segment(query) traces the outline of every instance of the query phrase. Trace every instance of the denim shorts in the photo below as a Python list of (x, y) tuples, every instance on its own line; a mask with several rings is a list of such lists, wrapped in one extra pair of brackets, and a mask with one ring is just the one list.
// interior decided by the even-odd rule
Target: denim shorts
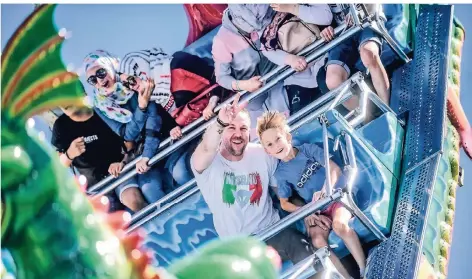
[(140, 174), (135, 175), (119, 185), (115, 190), (116, 193), (120, 201), (122, 202), (122, 193), (126, 190), (130, 188), (136, 188), (140, 189), (143, 196), (148, 203), (152, 203), (157, 201), (165, 195), (164, 187), (165, 179), (165, 174), (163, 170), (157, 166), (152, 166), (146, 173)]
[(379, 47), (381, 54), (382, 48), (382, 37), (369, 28), (365, 28), (357, 34), (346, 40), (330, 51), (328, 55), (328, 61), (325, 67), (331, 64), (334, 64), (342, 66), (345, 69), (349, 76), (351, 75), (351, 71), (355, 66), (356, 62), (360, 59), (360, 53), (359, 51), (361, 46), (370, 41), (373, 41), (377, 43)]

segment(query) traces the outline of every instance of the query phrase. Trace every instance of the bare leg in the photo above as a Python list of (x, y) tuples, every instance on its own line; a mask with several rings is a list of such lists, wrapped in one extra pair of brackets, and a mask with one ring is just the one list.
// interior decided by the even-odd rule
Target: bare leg
[[(322, 229), (318, 226), (314, 227), (310, 227), (309, 230), (309, 234), (311, 238), (313, 246), (317, 249), (327, 246), (328, 246), (328, 241), (329, 231), (326, 231)], [(347, 271), (342, 264), (338, 257), (331, 251), (329, 258), (339, 273), (345, 278), (351, 278), (350, 274)]]
[[(335, 89), (348, 79), (348, 74), (345, 69), (341, 66), (336, 64), (331, 64), (327, 66), (326, 75), (326, 84), (328, 88), (330, 91)], [(358, 96), (354, 96), (349, 99), (343, 103), (343, 106), (347, 109), (351, 111), (357, 108), (359, 104)]]
[(364, 252), (357, 234), (353, 229), (349, 227), (348, 223), (352, 216), (350, 212), (346, 208), (342, 207), (338, 207), (334, 212), (333, 217), (333, 231), (342, 239), (345, 244), (347, 248), (351, 253), (359, 267), (361, 271), (361, 275), (362, 277), (366, 266), (366, 258)]
[(148, 205), (143, 196), (140, 189), (136, 187), (126, 188), (121, 194), (121, 198), (120, 196), (121, 201), (123, 204), (134, 212), (136, 212)]
[(360, 53), (361, 59), (364, 65), (369, 71), (371, 75), (373, 84), (377, 94), (387, 105), (389, 105), (390, 97), (390, 84), (388, 76), (386, 71), (380, 59), (380, 51), (379, 47), (377, 43), (373, 41), (369, 41), (360, 46)]

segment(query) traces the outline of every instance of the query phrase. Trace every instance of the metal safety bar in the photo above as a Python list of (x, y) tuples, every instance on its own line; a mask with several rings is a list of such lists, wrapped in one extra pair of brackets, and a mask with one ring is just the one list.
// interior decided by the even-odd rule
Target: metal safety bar
[(353, 19), (355, 25), (359, 26), (360, 24), (361, 26), (361, 22), (358, 15), (356, 5), (354, 4), (349, 4), (350, 11), (349, 11)]
[[(318, 107), (323, 104), (324, 105), (311, 114), (308, 118), (313, 119), (320, 115), (328, 109), (331, 101), (335, 98), (337, 94), (343, 94), (343, 99), (335, 99), (342, 103), (353, 95), (348, 91), (357, 80), (362, 78), (362, 73), (356, 73), (356, 74), (336, 89), (322, 96), (297, 112), (291, 116), (288, 120), (291, 130), (297, 129), (304, 124), (295, 123), (294, 125), (290, 125), (294, 122), (298, 121), (313, 109)], [(174, 200), (164, 207), (160, 206), (165, 202), (167, 202), (185, 192), (189, 191), (191, 192), (190, 196), (198, 191), (196, 185), (195, 179), (194, 178), (156, 202), (149, 205), (133, 216), (129, 223), (126, 224), (125, 227), (129, 225), (128, 231), (130, 232), (152, 219), (156, 217), (169, 208), (181, 201), (183, 199)], [(254, 142), (258, 142), (257, 138)], [(143, 218), (146, 214), (147, 216)]]
[(396, 54), (399, 57), (406, 63), (410, 62), (411, 60), (390, 35), (384, 26), (384, 24), (378, 24), (383, 21), (380, 17), (378, 9), (373, 17), (376, 19), (371, 22), (373, 23), (370, 27), (373, 31), (381, 36), (387, 43)]
[(358, 126), (359, 124), (363, 123), (367, 115), (367, 106), (368, 96), (371, 90), (367, 91), (363, 90), (365, 88), (359, 88), (361, 89), (360, 94), (360, 106), (353, 111), (355, 111), (359, 113), (355, 118), (348, 122), (354, 128)]
[(329, 257), (331, 252), (327, 246), (317, 249), (315, 253), (290, 268), (281, 274), (280, 278), (283, 279), (307, 278), (316, 274), (322, 271), (317, 269), (319, 264), (326, 271), (325, 278), (333, 278), (329, 275), (335, 273), (339, 279), (347, 279), (342, 276), (337, 270), (332, 262)]
[(347, 153), (349, 164), (346, 169), (348, 170), (348, 182), (346, 188), (346, 194), (341, 199), (341, 201), (345, 207), (365, 225), (380, 241), (384, 241), (388, 239), (374, 224), (359, 208), (353, 199), (352, 194), (352, 187), (357, 176), (358, 170), (354, 150), (352, 142), (351, 136), (344, 131), (342, 134), (345, 140)]
[[(216, 116), (192, 131), (187, 135), (180, 139), (175, 143), (167, 147), (152, 158), (147, 165), (151, 166), (172, 152), (189, 142), (196, 137), (204, 132), (206, 128), (216, 121)], [(327, 52), (355, 34), (360, 31), (363, 27), (356, 26), (349, 29), (327, 44), (322, 46), (314, 51), (306, 57), (307, 63), (310, 63), (323, 55)], [(112, 183), (99, 191), (97, 190), (105, 184), (100, 182), (89, 189), (89, 193), (93, 196), (100, 196), (109, 192), (116, 188), (116, 187), (136, 174), (136, 169), (133, 169), (124, 174)], [(247, 94), (247, 92), (240, 92), (249, 96), (242, 101), (250, 101), (274, 86), (279, 82), (284, 80), (293, 74), (295, 70), (291, 68), (288, 68), (282, 72), (275, 78), (269, 81), (261, 88), (251, 94)], [(197, 125), (204, 121), (204, 117), (201, 117), (184, 128), (183, 132), (190, 130), (190, 126)], [(217, 113), (224, 105), (229, 104), (234, 100), (235, 96), (233, 96), (215, 108), (215, 113)], [(371, 23), (366, 23), (362, 26), (369, 26)], [(168, 141), (170, 139), (166, 139), (164, 142)]]
[(325, 166), (326, 182), (326, 194), (331, 196), (333, 188), (331, 177), (331, 167), (329, 163), (330, 160), (328, 138), (327, 124), (328, 120), (327, 120), (325, 115), (323, 113), (323, 115), (319, 117), (322, 128), (323, 148), (324, 162)]
[(403, 126), (405, 126), (405, 122), (403, 120), (399, 119), (398, 120), (398, 115), (393, 109), (380, 99), (380, 97), (364, 82), (358, 82), (357, 84), (362, 91), (369, 92), (368, 95), (369, 100), (370, 100), (379, 108), (384, 112), (389, 112), (396, 116), (399, 123)]
[[(375, 105), (383, 112), (389, 112), (396, 116), (398, 114), (394, 111), (380, 99), (380, 98), (374, 91), (373, 93), (372, 89), (364, 82), (363, 77), (356, 80), (357, 85), (360, 90), (360, 106), (350, 112), (344, 116), (345, 120), (354, 128), (355, 128), (359, 125), (364, 122), (367, 116), (367, 110), (368, 100), (372, 101), (374, 105)], [(406, 124), (399, 119), (397, 119), (402, 126)], [(357, 114), (353, 119), (349, 120), (354, 114)]]

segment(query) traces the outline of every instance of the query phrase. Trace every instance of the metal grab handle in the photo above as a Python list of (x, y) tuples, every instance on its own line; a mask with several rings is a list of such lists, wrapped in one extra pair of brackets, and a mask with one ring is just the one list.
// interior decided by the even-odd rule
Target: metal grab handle
[[(195, 129), (172, 145), (166, 148), (154, 156), (148, 163), (151, 166), (169, 154), (204, 132), (206, 128), (216, 121), (216, 116), (212, 118), (212, 119)], [(310, 63), (323, 55), (327, 52), (355, 34), (361, 30), (361, 27), (355, 27), (350, 29), (332, 41), (316, 50), (305, 58), (308, 64)], [(279, 82), (291, 76), (295, 71), (293, 68), (288, 68), (275, 78), (266, 83), (263, 87), (247, 96), (243, 101), (250, 101), (274, 86)], [(109, 192), (128, 179), (137, 174), (136, 169), (132, 169), (112, 183), (97, 193), (96, 196), (100, 196)], [(203, 122), (203, 116), (197, 120), (184, 128), (183, 131), (187, 129), (187, 131), (201, 122)], [(218, 106), (215, 112), (219, 111), (223, 106), (232, 102), (235, 96), (233, 96)], [(94, 185), (88, 192), (96, 192), (100, 187)], [(366, 27), (371, 23), (365, 23)]]

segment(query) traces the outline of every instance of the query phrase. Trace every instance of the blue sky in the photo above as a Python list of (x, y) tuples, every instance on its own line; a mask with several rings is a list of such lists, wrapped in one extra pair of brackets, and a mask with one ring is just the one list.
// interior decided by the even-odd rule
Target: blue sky
[[(167, 52), (172, 53), (183, 48), (188, 32), (188, 22), (182, 5), (64, 5), (57, 6), (56, 15), (56, 23), (59, 28), (63, 27), (72, 32), (72, 37), (66, 41), (62, 50), (64, 60), (66, 64), (72, 64), (76, 67), (80, 67), (83, 57), (91, 50), (102, 48), (121, 56), (130, 51), (148, 48), (155, 46), (163, 47)], [(472, 230), (470, 198), (472, 197), (472, 187), (465, 186), (457, 191), (455, 220), (452, 247), (449, 265), (448, 279), (466, 279), (472, 272), (469, 255), (472, 250), (471, 232)], [(466, 39), (464, 47), (461, 69), (461, 98), (462, 104), (472, 104), (472, 93), (466, 92), (466, 88), (472, 88), (472, 79), (466, 79), (472, 75), (472, 63), (466, 63), (472, 60), (472, 41), (469, 36), (472, 32), (472, 5), (455, 5), (456, 15), (466, 28)], [(1, 4), (1, 45), (3, 49), (11, 35), (24, 18), (33, 10), (33, 5), (27, 4)], [(466, 176), (466, 185), (469, 180), (468, 174), (472, 171), (472, 162), (461, 152), (461, 164), (465, 170)], [(464, 110), (472, 122), (472, 106), (464, 105)], [(39, 123), (38, 129), (45, 130), (48, 138), (49, 131), (43, 123)]]

